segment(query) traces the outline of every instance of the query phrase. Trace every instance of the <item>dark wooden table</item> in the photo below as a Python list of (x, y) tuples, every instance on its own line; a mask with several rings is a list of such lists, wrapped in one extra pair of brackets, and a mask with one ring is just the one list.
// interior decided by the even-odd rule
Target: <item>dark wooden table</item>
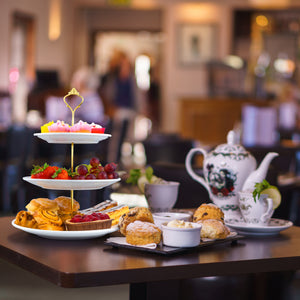
[(88, 240), (72, 241), (51, 240), (32, 235), (16, 229), (11, 225), (12, 217), (1, 217), (0, 222), (0, 258), (5, 260), (33, 273), (59, 286), (70, 288), (115, 285), (129, 283), (131, 288), (130, 293), (131, 299), (148, 299), (145, 294), (150, 284), (154, 282), (164, 283), (175, 280), (211, 276), (221, 276), (247, 274), (264, 272), (291, 271), (300, 269), (300, 227), (292, 227), (282, 232), (278, 236), (259, 238), (247, 238), (240, 240), (235, 244), (228, 243), (207, 247), (200, 250), (165, 257), (160, 255), (125, 249), (117, 249), (103, 244), (106, 237)]

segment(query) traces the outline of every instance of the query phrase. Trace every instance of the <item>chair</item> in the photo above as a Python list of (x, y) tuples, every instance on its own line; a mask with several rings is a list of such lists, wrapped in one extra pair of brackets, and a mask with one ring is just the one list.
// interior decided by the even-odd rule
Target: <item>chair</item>
[(22, 177), (24, 176), (24, 172), (26, 168), (26, 163), (29, 156), (32, 151), (32, 130), (25, 126), (13, 125), (7, 130), (6, 135), (6, 146), (4, 150), (4, 163), (2, 181), (2, 204), (1, 208), (3, 212), (7, 212), (16, 211), (18, 207), (25, 203), (25, 191), (22, 187)]

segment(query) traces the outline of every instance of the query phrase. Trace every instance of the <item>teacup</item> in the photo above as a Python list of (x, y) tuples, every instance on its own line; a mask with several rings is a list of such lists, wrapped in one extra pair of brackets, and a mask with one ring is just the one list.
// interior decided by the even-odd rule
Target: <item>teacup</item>
[(147, 183), (145, 185), (144, 193), (150, 209), (153, 212), (167, 212), (171, 210), (175, 204), (178, 196), (179, 182), (175, 182), (171, 181), (170, 182), (158, 183), (155, 184)]
[(239, 204), (240, 210), (245, 222), (252, 225), (258, 225), (267, 226), (274, 212), (272, 199), (265, 194), (261, 194), (259, 198), (257, 196), (255, 202), (252, 192), (239, 192)]

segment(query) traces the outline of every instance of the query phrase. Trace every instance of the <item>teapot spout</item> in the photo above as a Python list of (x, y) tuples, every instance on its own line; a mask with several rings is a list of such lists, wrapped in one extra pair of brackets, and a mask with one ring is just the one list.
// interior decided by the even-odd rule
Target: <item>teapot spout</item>
[(251, 190), (251, 191), (254, 190), (255, 186), (255, 184), (263, 181), (263, 179), (265, 179), (269, 166), (272, 160), (279, 155), (279, 154), (275, 152), (271, 152), (266, 155), (261, 163), (258, 168), (251, 173), (250, 174), (244, 183), (243, 188), (242, 186), (242, 191)]

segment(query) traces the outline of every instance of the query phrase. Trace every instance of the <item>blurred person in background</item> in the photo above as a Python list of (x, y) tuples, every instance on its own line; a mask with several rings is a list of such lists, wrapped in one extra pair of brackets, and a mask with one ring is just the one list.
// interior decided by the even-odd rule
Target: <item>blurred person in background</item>
[[(119, 141), (122, 139), (134, 145), (135, 139), (135, 119), (142, 110), (143, 104), (142, 98), (140, 96), (136, 81), (134, 70), (129, 58), (123, 51), (116, 51), (112, 56), (110, 63), (110, 68), (106, 75), (103, 76), (101, 88), (103, 97), (104, 97), (106, 105), (109, 107), (110, 115), (113, 121), (113, 136), (116, 138), (111, 143), (111, 155), (115, 155), (112, 153), (118, 153), (118, 149)], [(124, 136), (120, 136), (125, 122), (127, 128)]]
[[(92, 68), (88, 67), (82, 67), (76, 71), (73, 75), (71, 82), (71, 88), (75, 88), (80, 94), (84, 98), (84, 102), (79, 109), (75, 112), (76, 121), (81, 120), (90, 123), (94, 122), (95, 123), (103, 125), (106, 121), (106, 119), (103, 102), (98, 92), (99, 83), (99, 79), (97, 75)], [(81, 99), (77, 97), (72, 99), (72, 107), (74, 108), (80, 103)]]

